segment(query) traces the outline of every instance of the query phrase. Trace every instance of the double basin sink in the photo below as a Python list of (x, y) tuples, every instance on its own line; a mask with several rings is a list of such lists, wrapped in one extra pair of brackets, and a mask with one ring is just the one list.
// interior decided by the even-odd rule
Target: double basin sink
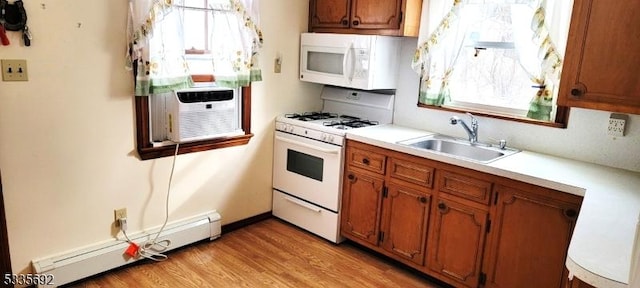
[(398, 144), (405, 145), (410, 147), (429, 151), (449, 156), (473, 161), (483, 163), (488, 163), (514, 154), (521, 151), (515, 149), (477, 142), (472, 144), (467, 140), (455, 138), (438, 134), (435, 134), (397, 142)]

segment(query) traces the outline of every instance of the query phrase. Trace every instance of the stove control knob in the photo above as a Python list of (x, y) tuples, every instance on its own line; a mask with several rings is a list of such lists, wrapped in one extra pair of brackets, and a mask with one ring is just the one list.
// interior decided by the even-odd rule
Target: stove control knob
[(322, 133), (320, 138), (321, 140), (326, 142), (327, 140), (328, 142), (328, 135), (326, 133)]
[(334, 136), (332, 135), (328, 135), (328, 137), (327, 138), (329, 142), (333, 142), (334, 140)]

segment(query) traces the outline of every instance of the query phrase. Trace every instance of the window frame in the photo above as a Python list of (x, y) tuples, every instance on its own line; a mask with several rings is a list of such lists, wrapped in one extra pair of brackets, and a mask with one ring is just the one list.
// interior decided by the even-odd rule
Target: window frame
[[(180, 143), (178, 154), (184, 154), (236, 146), (246, 145), (254, 135), (251, 131), (251, 86), (241, 88), (242, 99), (241, 104), (242, 121), (241, 125), (245, 134), (237, 136), (217, 138), (184, 143)], [(160, 158), (174, 155), (176, 144), (154, 147), (151, 141), (150, 134), (150, 119), (149, 98), (154, 96), (135, 96), (136, 132), (137, 152), (141, 160), (146, 160)], [(206, 76), (213, 78), (212, 74)]]

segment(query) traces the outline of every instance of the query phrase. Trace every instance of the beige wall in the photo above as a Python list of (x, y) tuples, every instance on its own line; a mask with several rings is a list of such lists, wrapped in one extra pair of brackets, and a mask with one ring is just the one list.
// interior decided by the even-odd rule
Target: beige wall
[[(164, 215), (164, 201), (172, 158), (143, 161), (136, 158), (134, 135), (134, 109), (132, 97), (132, 77), (124, 68), (127, 1), (94, 1), (61, 0), (56, 1), (25, 1), (33, 36), (32, 47), (22, 47), (18, 33), (10, 32), (11, 46), (0, 46), (0, 59), (24, 59), (28, 60), (29, 82), (0, 82), (0, 157), (11, 254), (14, 273), (27, 272), (33, 259), (112, 239), (113, 208), (128, 208), (130, 232), (161, 225)], [(264, 80), (253, 87), (252, 129), (255, 134), (249, 145), (178, 156), (170, 204), (170, 220), (179, 220), (214, 208), (221, 212), (225, 224), (269, 211), (271, 207), (271, 181), (273, 118), (278, 114), (305, 109), (319, 109), (319, 85), (302, 83), (297, 80), (299, 35), (307, 26), (307, 1), (293, 0), (272, 0), (261, 3), (261, 19), (265, 40), (261, 58)], [(273, 74), (273, 61), (278, 52), (283, 55), (282, 74)]]

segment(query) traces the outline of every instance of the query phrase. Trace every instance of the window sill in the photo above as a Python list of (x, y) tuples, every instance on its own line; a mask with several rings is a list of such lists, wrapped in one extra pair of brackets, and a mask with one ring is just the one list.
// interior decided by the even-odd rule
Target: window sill
[(559, 106), (557, 108), (556, 117), (555, 122), (549, 122), (531, 119), (529, 118), (507, 115), (485, 111), (477, 110), (466, 108), (442, 107), (427, 105), (422, 104), (418, 103), (417, 106), (423, 108), (454, 112), (460, 113), (464, 113), (469, 112), (477, 116), (481, 116), (498, 119), (517, 122), (543, 126), (555, 128), (567, 128), (567, 126), (569, 115), (569, 107)]
[[(235, 146), (246, 145), (253, 136), (255, 134), (247, 134), (239, 136), (199, 141), (187, 143), (181, 143), (178, 152), (180, 154), (190, 153), (210, 150)], [(137, 150), (141, 160), (147, 160), (170, 156), (173, 156), (175, 152), (175, 145), (166, 145), (168, 146), (154, 147), (138, 147)]]

